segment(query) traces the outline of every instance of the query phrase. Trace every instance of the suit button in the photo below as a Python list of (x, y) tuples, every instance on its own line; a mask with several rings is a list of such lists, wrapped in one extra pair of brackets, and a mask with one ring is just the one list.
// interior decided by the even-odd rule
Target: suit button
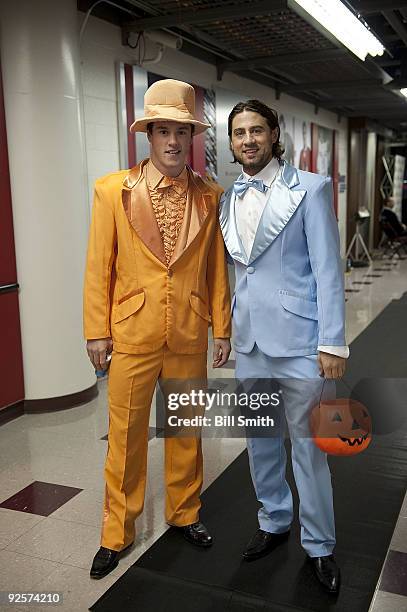
[(247, 273), (250, 274), (254, 273), (255, 269), (254, 267), (250, 266), (248, 267), (247, 268)]

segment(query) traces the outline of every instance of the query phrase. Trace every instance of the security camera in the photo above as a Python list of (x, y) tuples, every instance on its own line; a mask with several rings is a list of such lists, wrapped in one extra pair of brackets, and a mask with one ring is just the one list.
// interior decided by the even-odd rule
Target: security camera
[(183, 42), (182, 38), (160, 30), (154, 31), (146, 31), (145, 36), (151, 40), (157, 43), (173, 49), (180, 50), (182, 46)]

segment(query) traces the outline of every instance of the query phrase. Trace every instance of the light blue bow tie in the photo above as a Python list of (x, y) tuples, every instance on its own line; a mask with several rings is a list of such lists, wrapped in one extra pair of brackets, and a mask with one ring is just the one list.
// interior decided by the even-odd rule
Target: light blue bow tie
[(245, 194), (248, 188), (252, 187), (263, 193), (267, 192), (268, 186), (264, 184), (263, 180), (259, 179), (249, 180), (243, 179), (236, 180), (233, 187), (235, 194), (241, 197)]

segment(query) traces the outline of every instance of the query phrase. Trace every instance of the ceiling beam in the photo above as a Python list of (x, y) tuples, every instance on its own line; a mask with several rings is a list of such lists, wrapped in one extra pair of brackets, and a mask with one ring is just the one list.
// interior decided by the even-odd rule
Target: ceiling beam
[[(383, 109), (391, 111), (392, 110), (398, 110), (403, 111), (403, 105), (401, 100), (396, 98), (395, 102), (384, 101), (380, 102), (380, 101), (373, 102), (369, 100), (364, 101), (364, 103), (350, 103), (346, 104), (347, 107), (355, 109), (360, 108), (379, 109)], [(342, 105), (342, 102), (340, 100), (336, 100), (336, 104)]]
[[(375, 109), (378, 110), (389, 111), (393, 110), (402, 112), (404, 108), (404, 104), (403, 104), (402, 100), (396, 98), (396, 102), (395, 103), (387, 101), (383, 101), (382, 103), (376, 102), (375, 103), (368, 100), (366, 100), (364, 104), (355, 104), (349, 103), (347, 106), (354, 109), (361, 108), (373, 110)], [(336, 101), (336, 103), (343, 104), (339, 101)]]
[(337, 103), (335, 107), (333, 104), (324, 104), (324, 108), (333, 112), (337, 112), (339, 108), (344, 114), (351, 114), (355, 116), (361, 115), (367, 113), (384, 113), (391, 117), (396, 113), (400, 113), (401, 111), (398, 107), (394, 107), (388, 108), (378, 107), (362, 106), (353, 108), (349, 105), (342, 105)]
[[(367, 116), (377, 118), (384, 120), (391, 121), (391, 122), (395, 121), (397, 122), (403, 119), (403, 115), (396, 115), (388, 111), (378, 111), (366, 108), (368, 109), (361, 109), (357, 111), (347, 111), (346, 114), (348, 117)], [(405, 114), (404, 119), (405, 121)]]
[(179, 10), (175, 12), (163, 15), (141, 18), (125, 25), (126, 30), (135, 32), (186, 25), (193, 25), (216, 21), (234, 20), (245, 17), (264, 15), (287, 10), (287, 0), (253, 0), (250, 4), (246, 4), (241, 14), (237, 9), (236, 5), (228, 5), (221, 7), (205, 9), (191, 10)]
[(381, 67), (391, 67), (398, 66), (400, 65), (401, 61), (400, 59), (395, 59), (379, 58), (375, 57), (374, 59), (375, 63), (379, 65)]
[(227, 70), (235, 72), (251, 70), (258, 68), (268, 68), (272, 70), (275, 67), (284, 66), (292, 64), (303, 63), (301, 64), (320, 62), (343, 57), (348, 55), (348, 51), (341, 49), (327, 49), (325, 50), (319, 50), (300, 53), (294, 53), (279, 55), (265, 56), (252, 59), (233, 61), (220, 62), (217, 67), (222, 73)]
[(382, 43), (386, 46), (386, 43), (394, 43), (400, 40), (400, 36), (397, 33), (393, 32), (394, 33), (386, 34), (382, 34), (379, 38)]
[[(275, 91), (278, 96), (283, 93), (286, 93), (286, 88), (295, 83), (292, 83), (280, 80), (279, 82), (274, 81), (275, 77), (272, 73), (252, 71), (238, 73), (243, 77), (248, 79), (255, 80), (260, 83), (268, 86), (275, 90)], [(300, 98), (305, 101), (309, 102), (311, 104), (322, 104), (320, 97), (312, 93), (308, 94), (309, 93), (304, 94), (301, 92)]]
[(397, 108), (399, 107), (401, 99), (395, 96), (394, 104), (392, 101), (387, 101), (382, 98), (377, 98), (371, 97), (362, 99), (346, 98), (341, 98), (343, 99), (337, 97), (324, 103), (326, 108), (346, 107), (353, 108), (372, 106), (382, 107), (383, 106), (391, 106)]
[(407, 30), (403, 23), (397, 15), (397, 14), (392, 11), (385, 10), (385, 11), (381, 12), (388, 22), (404, 43), (407, 46)]
[(401, 89), (407, 87), (407, 77), (403, 76), (405, 77), (396, 78), (391, 81), (387, 84), (385, 85), (385, 89), (388, 91), (397, 92)]
[(405, 122), (406, 118), (406, 116), (401, 114), (399, 115), (393, 115), (377, 113), (369, 113), (369, 116), (373, 117), (381, 121), (383, 121), (394, 124), (394, 123)]
[(255, 72), (250, 72), (250, 73), (242, 75), (243, 77), (256, 82), (262, 84), (275, 90), (280, 89), (280, 83), (275, 81), (272, 75), (268, 75), (264, 73), (259, 74)]
[(397, 10), (407, 8), (407, 0), (359, 0), (359, 2), (352, 1), (352, 5), (356, 11), (359, 11), (364, 14), (368, 14), (379, 13), (383, 11), (390, 10)]
[(404, 48), (400, 50), (400, 58), (401, 62), (400, 67), (400, 79), (402, 80), (407, 79), (407, 48)]
[(359, 80), (337, 81), (317, 81), (305, 82), (292, 85), (283, 86), (286, 92), (290, 92), (303, 91), (309, 89), (313, 90), (315, 89), (323, 91), (328, 90), (346, 88), (344, 89), (363, 88), (375, 86), (379, 86), (383, 83), (376, 79), (357, 79)]

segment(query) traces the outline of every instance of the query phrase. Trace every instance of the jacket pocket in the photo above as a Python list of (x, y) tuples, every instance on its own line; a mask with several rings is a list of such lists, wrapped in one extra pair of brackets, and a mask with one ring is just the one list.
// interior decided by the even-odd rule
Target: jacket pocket
[(279, 290), (279, 296), (280, 302), (284, 309), (292, 313), (302, 317), (311, 319), (318, 320), (318, 313), (317, 302), (310, 299), (304, 296), (283, 290)]
[(191, 292), (189, 299), (192, 310), (201, 317), (207, 321), (210, 322), (211, 319), (209, 313), (208, 306), (198, 294), (194, 292)]
[(114, 308), (113, 317), (113, 322), (117, 323), (127, 318), (138, 311), (143, 305), (145, 300), (145, 296), (143, 288), (139, 292), (119, 304)]

